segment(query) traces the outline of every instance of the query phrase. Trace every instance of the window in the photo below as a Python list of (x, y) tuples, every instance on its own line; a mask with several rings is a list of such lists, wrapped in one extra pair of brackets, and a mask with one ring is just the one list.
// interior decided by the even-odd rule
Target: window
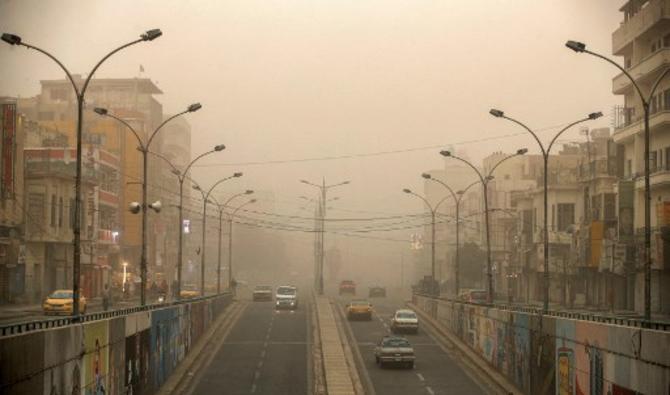
[(669, 33), (665, 35), (663, 39), (663, 47), (670, 47), (670, 33)]
[(617, 217), (616, 212), (616, 194), (612, 193), (604, 193), (604, 220), (616, 220)]
[(55, 195), (52, 195), (51, 198), (50, 220), (50, 225), (53, 227), (57, 226), (56, 225), (56, 205), (57, 200)]
[(629, 159), (626, 161), (625, 176), (627, 177), (631, 177), (632, 175), (632, 161), (633, 160)]
[(58, 226), (60, 229), (63, 225), (63, 212), (64, 208), (63, 203), (63, 198), (61, 197), (59, 198), (58, 215)]
[(626, 58), (624, 62), (625, 64), (625, 68), (628, 69), (632, 66), (632, 63), (631, 58)]
[(557, 206), (553, 205), (551, 207), (551, 229), (552, 231), (555, 230), (556, 221), (555, 218), (555, 211), (556, 207)]
[(67, 100), (68, 96), (68, 92), (66, 89), (60, 88), (55, 88), (50, 90), (50, 98), (53, 100)]
[(558, 231), (567, 231), (568, 227), (574, 224), (575, 208), (574, 203), (563, 203), (557, 205), (558, 223)]
[(36, 234), (41, 233), (45, 217), (45, 195), (41, 193), (28, 193), (27, 209), (28, 207), (26, 220), (28, 231), (32, 234)]
[(657, 153), (656, 151), (652, 151), (648, 154), (650, 154), (649, 158), (649, 162), (650, 172), (655, 172), (657, 167)]
[(601, 220), (601, 213), (602, 209), (601, 204), (602, 195), (598, 194), (600, 195), (595, 195), (591, 197), (591, 212), (592, 220), (596, 221)]
[(665, 168), (666, 170), (670, 170), (670, 147), (666, 147), (665, 150)]

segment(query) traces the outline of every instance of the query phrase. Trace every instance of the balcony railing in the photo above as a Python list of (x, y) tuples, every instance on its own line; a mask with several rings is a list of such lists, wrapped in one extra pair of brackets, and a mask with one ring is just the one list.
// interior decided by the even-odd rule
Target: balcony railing
[(621, 50), (628, 45), (639, 36), (648, 30), (661, 20), (670, 17), (670, 0), (649, 0), (649, 2), (638, 12), (628, 20), (622, 23), (618, 29), (612, 35), (612, 45), (613, 53), (619, 55)]

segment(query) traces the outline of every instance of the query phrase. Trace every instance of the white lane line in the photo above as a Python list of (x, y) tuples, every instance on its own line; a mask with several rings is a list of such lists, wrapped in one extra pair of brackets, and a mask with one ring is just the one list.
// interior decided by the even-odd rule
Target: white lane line
[(434, 395), (435, 393), (432, 389), (431, 387), (426, 387), (427, 392), (431, 395)]
[(257, 368), (260, 369), (262, 368), (264, 361), (262, 360), (260, 360), (257, 365)]
[(261, 355), (259, 356), (263, 359), (264, 357), (265, 359), (266, 351), (264, 348), (261, 352)]
[(256, 385), (254, 382), (251, 387), (251, 388), (250, 392), (253, 393), (254, 393), (256, 389)]
[(254, 380), (258, 380), (258, 379), (260, 376), (260, 372), (258, 371), (256, 371), (254, 375)]
[(423, 381), (421, 382), (425, 381), (425, 378), (421, 375), (423, 374), (417, 373), (416, 374), (420, 381)]

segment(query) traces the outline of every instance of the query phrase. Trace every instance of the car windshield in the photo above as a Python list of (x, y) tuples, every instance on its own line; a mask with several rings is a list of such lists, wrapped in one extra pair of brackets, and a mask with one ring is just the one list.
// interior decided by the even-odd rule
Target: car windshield
[(273, 289), (269, 286), (256, 286), (256, 290), (260, 290), (265, 291)]
[(70, 291), (56, 291), (49, 296), (49, 298), (54, 299), (71, 299), (72, 297), (72, 292)]
[(410, 343), (406, 339), (398, 337), (394, 337), (392, 338), (387, 338), (382, 341), (382, 346), (385, 347), (411, 347)]
[(296, 293), (296, 289), (292, 287), (279, 287), (277, 290), (277, 294), (280, 295), (295, 295)]
[(369, 304), (369, 302), (365, 301), (352, 301), (351, 304), (353, 306), (368, 306)]
[(195, 291), (197, 290), (195, 285), (187, 284), (186, 284), (182, 286), (182, 290), (187, 291)]
[(415, 319), (416, 317), (415, 313), (411, 312), (398, 312), (396, 315), (397, 318), (406, 319)]

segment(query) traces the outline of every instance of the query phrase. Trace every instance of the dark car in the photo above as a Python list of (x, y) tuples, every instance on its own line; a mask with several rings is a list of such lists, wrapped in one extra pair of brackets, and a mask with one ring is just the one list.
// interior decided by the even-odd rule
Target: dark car
[(386, 297), (386, 290), (384, 287), (378, 286), (374, 286), (369, 288), (369, 297)]
[(253, 295), (253, 301), (270, 301), (273, 299), (272, 295), (273, 291), (272, 287), (267, 285), (259, 285), (254, 288)]
[(382, 368), (388, 365), (395, 364), (411, 369), (414, 367), (415, 357), (414, 350), (410, 343), (406, 338), (399, 336), (384, 336), (379, 342), (374, 349), (375, 360)]
[(351, 280), (342, 280), (340, 284), (339, 289), (339, 293), (340, 295), (344, 294), (348, 294), (355, 295), (356, 293), (356, 287), (355, 283)]

